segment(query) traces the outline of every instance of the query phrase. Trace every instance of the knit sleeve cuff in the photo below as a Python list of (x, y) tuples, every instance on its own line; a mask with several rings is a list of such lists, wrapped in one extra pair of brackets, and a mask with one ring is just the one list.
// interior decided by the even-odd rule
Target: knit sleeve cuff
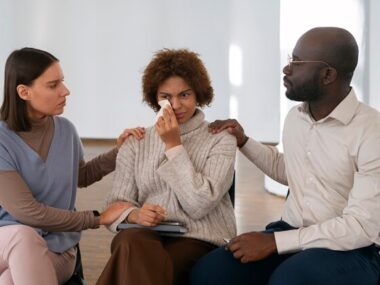
[(180, 145), (176, 146), (172, 148), (171, 148), (165, 152), (165, 154), (168, 159), (169, 160), (173, 159), (176, 156), (184, 149), (183, 145)]
[(118, 219), (111, 224), (106, 227), (111, 231), (111, 232), (116, 233), (118, 232), (117, 227), (119, 224), (125, 221), (130, 213), (135, 209), (137, 209), (137, 207), (130, 207), (121, 214)]
[(274, 233), (278, 254), (283, 254), (295, 252), (296, 252), (302, 249), (301, 248), (299, 238), (299, 229), (294, 229), (296, 230), (292, 230), (277, 232)]

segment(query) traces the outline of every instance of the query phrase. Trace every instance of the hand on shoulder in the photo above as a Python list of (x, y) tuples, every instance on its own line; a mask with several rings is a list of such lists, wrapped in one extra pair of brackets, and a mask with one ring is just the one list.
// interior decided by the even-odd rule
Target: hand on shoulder
[(224, 130), (226, 130), (231, 134), (236, 137), (237, 141), (237, 145), (239, 148), (243, 146), (248, 140), (248, 136), (246, 136), (243, 128), (237, 120), (233, 119), (228, 119), (226, 120), (217, 120), (209, 124), (209, 132), (213, 133), (214, 134), (219, 133)]

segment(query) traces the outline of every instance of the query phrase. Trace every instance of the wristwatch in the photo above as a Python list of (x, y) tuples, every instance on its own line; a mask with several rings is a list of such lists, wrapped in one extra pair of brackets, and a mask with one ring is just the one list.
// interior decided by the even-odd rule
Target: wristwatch
[(100, 224), (100, 215), (99, 211), (95, 210), (92, 211), (95, 219), (95, 228), (99, 228)]

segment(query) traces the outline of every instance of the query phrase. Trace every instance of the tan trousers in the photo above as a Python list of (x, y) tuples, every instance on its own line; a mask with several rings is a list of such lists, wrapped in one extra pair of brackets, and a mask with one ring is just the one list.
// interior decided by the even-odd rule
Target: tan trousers
[(134, 285), (166, 285), (179, 284), (183, 285), (187, 284), (188, 276), (191, 268), (199, 258), (215, 248), (215, 246), (209, 243), (195, 239), (180, 237), (171, 237), (163, 236), (156, 232), (151, 230), (134, 228), (136, 229), (131, 229), (123, 230), (116, 235), (111, 244), (111, 256), (96, 284), (99, 285), (119, 285), (123, 284)]
[(76, 250), (73, 248), (61, 254), (57, 254), (48, 250), (46, 242), (33, 228), (23, 225), (12, 225), (0, 227), (0, 285), (50, 285), (61, 284), (70, 278), (74, 270), (76, 257)]

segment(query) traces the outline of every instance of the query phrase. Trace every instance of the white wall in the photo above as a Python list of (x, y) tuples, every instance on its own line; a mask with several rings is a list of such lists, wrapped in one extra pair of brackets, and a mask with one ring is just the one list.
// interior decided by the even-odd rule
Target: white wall
[[(263, 141), (278, 141), (279, 133), (279, 104), (278, 100), (280, 67), (279, 60), (279, 0), (264, 1), (260, 0), (221, 0), (215, 1), (193, 0), (143, 0), (139, 1), (125, 0), (32, 0), (0, 0), (0, 69), (3, 73), (5, 59), (12, 50), (26, 46), (32, 46), (50, 51), (60, 59), (65, 75), (66, 82), (71, 92), (64, 115), (73, 121), (82, 137), (101, 138), (115, 137), (123, 128), (140, 125), (147, 126), (151, 125), (154, 117), (153, 111), (141, 102), (141, 76), (154, 51), (165, 47), (170, 48), (186, 47), (199, 53), (204, 61), (212, 79), (216, 96), (211, 108), (206, 109), (207, 119), (228, 118), (230, 110), (230, 94), (236, 96), (238, 103), (238, 117), (246, 127), (247, 133)], [(230, 83), (228, 75), (229, 61), (229, 48), (233, 42), (241, 47), (243, 59), (242, 71), (242, 86), (235, 86)], [(0, 82), (1, 91), (4, 82)]]
[(380, 19), (379, 15), (380, 9), (380, 1), (376, 0), (369, 0), (369, 30), (368, 34), (369, 38), (369, 76), (369, 101), (370, 105), (380, 110), (380, 51), (380, 39), (379, 35), (380, 29)]

